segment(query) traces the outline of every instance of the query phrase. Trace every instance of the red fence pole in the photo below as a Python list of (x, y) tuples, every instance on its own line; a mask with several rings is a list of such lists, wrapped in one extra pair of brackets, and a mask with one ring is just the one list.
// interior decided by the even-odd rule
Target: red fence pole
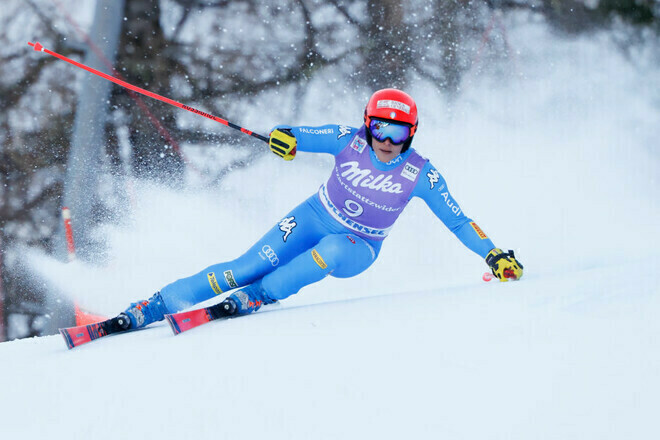
[(67, 247), (68, 257), (69, 261), (73, 261), (75, 258), (75, 246), (73, 236), (73, 231), (71, 221), (71, 215), (69, 207), (62, 207), (62, 216), (64, 224)]

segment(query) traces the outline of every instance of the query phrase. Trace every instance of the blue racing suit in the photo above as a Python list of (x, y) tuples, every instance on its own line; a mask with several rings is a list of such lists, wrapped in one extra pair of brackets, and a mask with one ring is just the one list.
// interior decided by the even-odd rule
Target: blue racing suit
[(259, 282), (265, 295), (272, 300), (280, 300), (298, 292), (302, 287), (320, 280), (329, 275), (342, 278), (352, 277), (366, 270), (376, 259), (391, 226), (412, 197), (421, 197), (439, 219), (470, 249), (484, 258), (495, 246), (477, 225), (467, 217), (449, 192), (444, 178), (430, 162), (410, 148), (389, 163), (380, 162), (371, 148), (366, 145), (364, 126), (360, 129), (344, 126), (327, 125), (320, 127), (276, 127), (290, 129), (296, 138), (298, 151), (332, 154), (336, 160), (335, 168), (328, 181), (319, 191), (300, 204), (279, 221), (243, 255), (234, 260), (215, 264), (196, 274), (176, 281), (160, 290), (164, 303), (171, 314), (233, 289)]

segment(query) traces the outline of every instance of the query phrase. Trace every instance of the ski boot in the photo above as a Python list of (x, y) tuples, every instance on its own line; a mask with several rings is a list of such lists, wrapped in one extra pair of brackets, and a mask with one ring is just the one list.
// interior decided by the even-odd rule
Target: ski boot
[(136, 303), (132, 303), (128, 309), (121, 313), (116, 317), (118, 325), (125, 330), (131, 330), (141, 328), (154, 322), (163, 320), (165, 314), (169, 313), (165, 305), (159, 291), (148, 300), (140, 301)]
[(262, 305), (275, 303), (276, 301), (268, 296), (261, 286), (260, 281), (247, 286), (229, 295), (220, 305), (226, 317), (234, 314), (241, 315), (248, 314), (257, 311)]

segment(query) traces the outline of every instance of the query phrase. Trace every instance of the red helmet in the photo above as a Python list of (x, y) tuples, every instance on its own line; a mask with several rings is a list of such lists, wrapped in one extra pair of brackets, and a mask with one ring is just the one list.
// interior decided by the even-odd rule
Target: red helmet
[(411, 126), (410, 137), (414, 136), (418, 124), (417, 109), (415, 102), (411, 96), (404, 92), (397, 89), (389, 88), (376, 91), (370, 98), (365, 109), (364, 120), (366, 126), (369, 126), (372, 117), (406, 123)]

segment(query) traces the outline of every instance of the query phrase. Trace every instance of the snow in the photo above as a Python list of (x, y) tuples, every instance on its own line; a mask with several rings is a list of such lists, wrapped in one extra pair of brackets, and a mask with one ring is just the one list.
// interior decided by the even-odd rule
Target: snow
[[(96, 439), (123, 438), (206, 438), (331, 439), (340, 438), (563, 439), (660, 439), (656, 417), (660, 393), (660, 296), (659, 183), (657, 67), (634, 68), (599, 35), (564, 40), (549, 33), (541, 24), (521, 22), (509, 27), (510, 45), (519, 51), (517, 66), (522, 76), (510, 84), (474, 73), (458, 101), (451, 103), (421, 82), (410, 87), (424, 116), (414, 145), (440, 169), (461, 206), (501, 248), (514, 248), (525, 266), (525, 277), (518, 283), (483, 283), (484, 262), (461, 245), (432, 215), (423, 203), (412, 203), (385, 244), (379, 260), (365, 273), (348, 281), (329, 278), (276, 305), (251, 316), (210, 324), (175, 337), (163, 322), (140, 332), (108, 338), (68, 352), (60, 335), (0, 343), (0, 424), (4, 438)], [(301, 153), (291, 164), (264, 156), (251, 170), (232, 173), (218, 188), (193, 186), (178, 192), (133, 181), (126, 191), (132, 204), (122, 225), (98, 231), (107, 243), (110, 258), (106, 265), (64, 264), (32, 251), (31, 261), (52, 286), (71, 293), (86, 307), (110, 316), (176, 278), (192, 274), (215, 262), (233, 258), (318, 187), (330, 171), (330, 159)], [(311, 84), (299, 124), (344, 123), (359, 124), (362, 100), (349, 98), (326, 107), (326, 85), (319, 80)], [(259, 114), (257, 109), (245, 119), (258, 129)]]
[(487, 284), (477, 281), (468, 285), (295, 306), (287, 304), (243, 318), (209, 324), (175, 337), (164, 324), (128, 335), (111, 337), (68, 352), (60, 335), (5, 343), (0, 347), (3, 397), (3, 433), (20, 438), (36, 438), (47, 426), (50, 438), (355, 438), (492, 438), (585, 439), (656, 438), (659, 433), (655, 419), (659, 389), (660, 345), (658, 338), (657, 260), (575, 271), (560, 277), (530, 275), (523, 283)]

